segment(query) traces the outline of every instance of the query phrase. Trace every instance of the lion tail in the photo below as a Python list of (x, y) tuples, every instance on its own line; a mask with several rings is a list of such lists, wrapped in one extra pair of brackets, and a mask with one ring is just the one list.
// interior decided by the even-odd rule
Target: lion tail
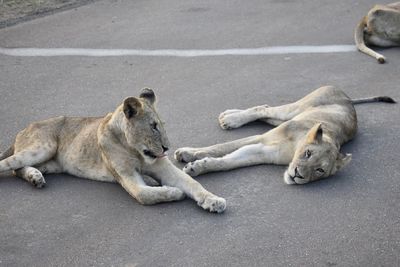
[(386, 96), (375, 96), (377, 97), (372, 97), (356, 99), (352, 99), (352, 104), (370, 103), (375, 102), (395, 103), (397, 103), (393, 98)]
[(361, 19), (355, 30), (354, 39), (355, 37), (355, 42), (357, 47), (360, 51), (377, 59), (380, 64), (385, 63), (385, 59), (386, 60), (384, 56), (374, 51), (366, 46), (364, 38), (364, 31), (366, 24), (367, 17), (366, 16)]

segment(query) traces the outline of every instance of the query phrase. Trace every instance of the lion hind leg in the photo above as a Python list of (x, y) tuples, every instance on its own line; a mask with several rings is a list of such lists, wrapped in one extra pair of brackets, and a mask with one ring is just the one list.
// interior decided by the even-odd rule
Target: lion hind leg
[(27, 181), (33, 185), (38, 188), (41, 188), (45, 186), (46, 184), (46, 182), (44, 178), (42, 173), (37, 169), (33, 167), (24, 167), (20, 169), (14, 171), (15, 175)]
[(35, 166), (34, 167), (44, 174), (60, 173), (63, 172), (63, 168), (60, 165), (56, 160), (50, 160), (48, 161)]
[(47, 161), (53, 157), (56, 152), (56, 146), (49, 144), (45, 146), (37, 146), (26, 148), (17, 152), (10, 156), (0, 161), (0, 172), (3, 172), (13, 170), (17, 170), (29, 166), (35, 166)]
[(252, 107), (247, 109), (229, 113), (230, 112), (222, 112), (219, 117), (219, 121), (221, 128), (226, 130), (231, 129), (238, 128), (250, 122), (260, 120), (270, 124), (274, 126), (278, 126), (286, 121), (287, 121), (304, 111), (304, 107), (298, 102), (294, 102), (296, 103), (292, 103), (280, 106), (272, 107), (265, 105)]
[(46, 182), (43, 176), (43, 174), (55, 173), (59, 173), (63, 171), (60, 165), (54, 160), (49, 160), (49, 161), (36, 165), (38, 166), (32, 167), (28, 166), (20, 169), (15, 170), (14, 173), (16, 176), (21, 178), (29, 182), (35, 186), (35, 187), (40, 188), (44, 187), (46, 184)]

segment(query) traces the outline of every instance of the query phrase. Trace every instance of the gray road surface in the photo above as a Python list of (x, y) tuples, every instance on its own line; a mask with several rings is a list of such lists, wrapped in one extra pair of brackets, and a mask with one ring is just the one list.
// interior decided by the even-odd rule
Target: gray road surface
[[(140, 205), (118, 185), (80, 179), (65, 175), (48, 175), (46, 189), (39, 190), (9, 174), (2, 174), (0, 178), (0, 266), (400, 266), (400, 234), (399, 105), (379, 104), (366, 104), (358, 107), (359, 131), (356, 139), (343, 147), (343, 151), (353, 153), (353, 160), (349, 166), (332, 178), (303, 186), (288, 186), (283, 183), (284, 166), (259, 166), (201, 176), (197, 179), (211, 191), (227, 199), (228, 207), (223, 215), (210, 214), (200, 209), (190, 200), (147, 207)], [(381, 66), (373, 59), (357, 52), (330, 54), (304, 54), (265, 56), (235, 56), (188, 58), (158, 57), (13, 57), (0, 55), (0, 136), (2, 150), (9, 145), (16, 133), (32, 121), (59, 115), (84, 116), (99, 116), (113, 110), (125, 96), (136, 95), (143, 86), (154, 88), (159, 98), (158, 108), (165, 121), (173, 150), (182, 146), (203, 146), (263, 132), (271, 128), (258, 122), (234, 131), (222, 131), (217, 124), (217, 114), (229, 108), (242, 108), (262, 104), (278, 105), (296, 100), (317, 87), (327, 84), (338, 86), (354, 97), (389, 95), (399, 100), (400, 48), (382, 50), (389, 62)], [(316, 0), (300, 1), (193, 1), (116, 1), (99, 2), (0, 30), (0, 47), (77, 47), (81, 48), (182, 49), (206, 49), (245, 48), (282, 45), (314, 45), (353, 44), (353, 27), (375, 1)]]

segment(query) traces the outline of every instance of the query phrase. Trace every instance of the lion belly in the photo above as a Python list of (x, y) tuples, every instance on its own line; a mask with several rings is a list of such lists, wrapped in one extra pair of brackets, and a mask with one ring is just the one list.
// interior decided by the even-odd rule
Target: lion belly
[(115, 179), (104, 163), (101, 156), (101, 152), (98, 146), (97, 139), (97, 130), (100, 120), (95, 120), (91, 121), (76, 122), (84, 125), (78, 128), (75, 123), (68, 125), (63, 131), (66, 135), (60, 134), (59, 147), (55, 159), (62, 168), (62, 171), (78, 177), (101, 181), (111, 182), (115, 182)]

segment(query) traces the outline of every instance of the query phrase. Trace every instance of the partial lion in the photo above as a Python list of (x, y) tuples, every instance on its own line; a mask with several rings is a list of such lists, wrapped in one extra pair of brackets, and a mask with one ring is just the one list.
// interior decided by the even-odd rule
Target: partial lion
[(400, 2), (396, 2), (388, 5), (377, 5), (370, 10), (366, 16), (362, 18), (362, 19), (355, 29), (355, 40), (357, 47), (360, 51), (377, 59), (379, 63), (384, 63), (386, 60), (384, 56), (367, 47), (366, 44), (375, 46), (386, 47), (400, 46)]
[(296, 102), (282, 106), (270, 107), (266, 105), (253, 107), (246, 110), (228, 110), (222, 113), (219, 117), (220, 126), (224, 129), (237, 128), (252, 121), (261, 120), (278, 127), (263, 134), (202, 148), (180, 148), (175, 153), (175, 159), (188, 163), (184, 168), (185, 172), (193, 176), (214, 171), (224, 171), (247, 166), (262, 164), (290, 165), (284, 175), (284, 182), (288, 184), (303, 184), (325, 178), (336, 173), (350, 162), (351, 154), (341, 154), (340, 149), (342, 144), (350, 140), (355, 136), (357, 129), (357, 117), (353, 104), (382, 101), (392, 103), (396, 102), (388, 97), (377, 97), (352, 100), (342, 91), (331, 86), (326, 86), (318, 89)]
[[(186, 195), (195, 200), (203, 208), (212, 212), (224, 212), (226, 205), (225, 199), (218, 197), (204, 189), (198, 182), (172, 164), (166, 153), (169, 143), (163, 124), (154, 106), (156, 97), (152, 89), (143, 89), (139, 98), (133, 97), (128, 97), (112, 112), (103, 117), (58, 117), (43, 121), (35, 122), (17, 134), (14, 144), (6, 151), (0, 154), (0, 172), (13, 170), (16, 175), (26, 180), (39, 188), (45, 185), (43, 174), (64, 172), (80, 177), (94, 180), (110, 182), (117, 182), (132, 196), (142, 204), (149, 205), (161, 202), (182, 200)], [(144, 182), (150, 177), (153, 185), (157, 180), (162, 186), (150, 186)]]

